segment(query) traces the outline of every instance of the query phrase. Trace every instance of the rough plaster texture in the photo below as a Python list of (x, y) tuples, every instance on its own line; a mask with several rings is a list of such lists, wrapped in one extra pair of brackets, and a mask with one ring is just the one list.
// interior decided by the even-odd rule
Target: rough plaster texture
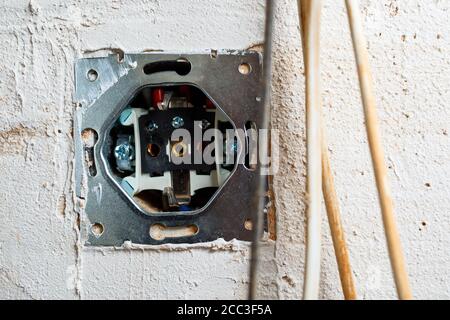
[[(79, 202), (73, 194), (73, 61), (78, 57), (105, 54), (118, 47), (129, 53), (157, 49), (187, 51), (208, 49), (260, 47), (263, 37), (264, 0), (208, 1), (152, 0), (31, 0), (1, 1), (0, 44), (0, 175), (2, 182), (0, 193), (0, 298), (55, 299), (128, 298), (246, 298), (248, 247), (246, 243), (218, 241), (204, 245), (143, 248), (128, 244), (121, 248), (84, 248), (79, 239)], [(445, 0), (375, 1), (363, 0), (361, 4), (371, 57), (383, 136), (398, 221), (414, 294), (418, 298), (450, 298), (450, 194), (448, 187), (450, 183), (450, 112), (446, 105), (450, 92), (449, 52), (450, 38), (447, 31), (450, 18), (450, 3)], [(324, 115), (328, 129), (331, 156), (359, 297), (366, 299), (395, 297), (365, 134), (349, 33), (342, 1), (324, 0), (322, 36), (322, 62)], [(278, 222), (278, 240), (264, 245), (260, 294), (264, 298), (301, 298), (303, 280), (305, 208), (304, 82), (296, 0), (278, 0), (275, 36), (272, 126), (280, 130), (280, 172), (274, 177)], [(342, 299), (332, 245), (324, 213), (324, 231), (321, 298)]]

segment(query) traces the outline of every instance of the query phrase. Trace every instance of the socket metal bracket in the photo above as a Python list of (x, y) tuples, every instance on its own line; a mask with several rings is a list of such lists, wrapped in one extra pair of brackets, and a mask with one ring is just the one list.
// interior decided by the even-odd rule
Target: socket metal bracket
[[(250, 171), (242, 164), (237, 164), (233, 172), (226, 182), (204, 208), (190, 213), (168, 213), (148, 214), (134, 204), (121, 189), (118, 182), (110, 173), (104, 148), (107, 133), (137, 90), (147, 85), (176, 84), (189, 84), (201, 88), (211, 100), (228, 115), (236, 129), (243, 129), (247, 121), (252, 121), (261, 129), (261, 117), (263, 105), (261, 100), (262, 58), (261, 53), (246, 51), (225, 51), (221, 52), (191, 54), (163, 53), (126, 54), (119, 62), (116, 54), (98, 58), (82, 58), (75, 61), (75, 92), (74, 99), (77, 106), (74, 122), (75, 156), (75, 190), (76, 196), (85, 200), (82, 233), (82, 238), (86, 240), (85, 245), (98, 246), (121, 246), (125, 240), (140, 244), (191, 243), (212, 241), (221, 238), (227, 240), (236, 239), (250, 241), (253, 233), (244, 226), (245, 222), (252, 217), (255, 207), (253, 200), (258, 181), (258, 170)], [(181, 58), (187, 59), (191, 64), (191, 71), (186, 75), (180, 75), (172, 71), (148, 75), (143, 72), (143, 67), (149, 63), (165, 60), (175, 60)], [(196, 225), (199, 229), (195, 235), (157, 240), (149, 235), (150, 226), (157, 223), (169, 227)], [(90, 176), (85, 158), (85, 147), (81, 134), (86, 127), (95, 130), (99, 138), (92, 148), (92, 156), (96, 166), (96, 174)], [(242, 74), (238, 69), (243, 63), (251, 67), (249, 74)], [(94, 233), (91, 227), (96, 224), (102, 224), (102, 234)]]

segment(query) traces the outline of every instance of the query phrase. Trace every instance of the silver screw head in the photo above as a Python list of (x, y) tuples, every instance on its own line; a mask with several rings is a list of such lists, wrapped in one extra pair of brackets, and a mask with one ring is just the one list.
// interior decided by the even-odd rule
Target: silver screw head
[(203, 129), (207, 129), (211, 124), (205, 119), (204, 118), (201, 122), (200, 127)]
[(151, 121), (148, 125), (147, 127), (148, 131), (152, 132), (158, 129), (158, 125), (153, 121)]
[(172, 127), (177, 128), (175, 129), (182, 127), (184, 125), (184, 121), (183, 118), (179, 117), (180, 116), (175, 116), (172, 120), (171, 125), (172, 123)]
[(114, 155), (116, 159), (121, 160), (132, 160), (134, 157), (134, 149), (132, 145), (128, 142), (123, 142), (115, 147), (114, 151)]

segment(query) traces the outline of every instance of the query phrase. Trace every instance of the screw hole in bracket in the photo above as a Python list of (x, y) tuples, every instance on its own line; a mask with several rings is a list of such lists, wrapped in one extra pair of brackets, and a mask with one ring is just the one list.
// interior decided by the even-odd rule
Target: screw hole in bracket
[(156, 73), (162, 72), (173, 71), (179, 75), (184, 76), (190, 73), (191, 69), (191, 64), (186, 58), (181, 58), (176, 60), (169, 60), (152, 62), (147, 64), (143, 67), (143, 71), (146, 75), (150, 75)]
[(87, 79), (91, 82), (93, 82), (97, 80), (99, 75), (98, 76), (98, 72), (94, 69), (90, 69), (87, 73)]
[(243, 63), (242, 63), (238, 66), (238, 70), (242, 75), (246, 75), (250, 74), (252, 70), (251, 65), (245, 62)]
[(98, 222), (91, 225), (91, 230), (92, 234), (96, 237), (100, 237), (103, 233), (104, 231), (104, 227), (100, 222), (99, 224)]

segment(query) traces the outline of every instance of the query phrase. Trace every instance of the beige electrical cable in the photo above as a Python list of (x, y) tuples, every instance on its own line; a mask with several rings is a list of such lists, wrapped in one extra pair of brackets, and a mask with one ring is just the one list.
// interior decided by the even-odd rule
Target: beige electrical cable
[(366, 125), (368, 139), (375, 175), (381, 209), (389, 254), (392, 267), (398, 295), (400, 299), (412, 299), (412, 294), (409, 285), (408, 278), (399, 237), (394, 216), (392, 200), (388, 182), (387, 173), (382, 146), (381, 143), (372, 84), (371, 74), (368, 61), (368, 54), (358, 4), (356, 0), (345, 0), (356, 61)]
[(346, 244), (343, 226), (340, 217), (340, 213), (339, 204), (334, 184), (334, 181), (329, 158), (328, 149), (323, 121), (322, 119), (322, 141), (321, 145), (322, 151), (322, 190), (328, 218), (335, 254), (343, 293), (346, 300), (353, 300), (357, 298), (348, 251)]
[(302, 39), (305, 70), (306, 85), (305, 89), (306, 93), (306, 126), (307, 148), (307, 236), (305, 270), (303, 299), (312, 299), (318, 299), (319, 293), (321, 250), (321, 187), (322, 179), (321, 156), (321, 137), (320, 82), (319, 56), (320, 50), (320, 20), (322, 0), (298, 0), (299, 19), (302, 31)]

